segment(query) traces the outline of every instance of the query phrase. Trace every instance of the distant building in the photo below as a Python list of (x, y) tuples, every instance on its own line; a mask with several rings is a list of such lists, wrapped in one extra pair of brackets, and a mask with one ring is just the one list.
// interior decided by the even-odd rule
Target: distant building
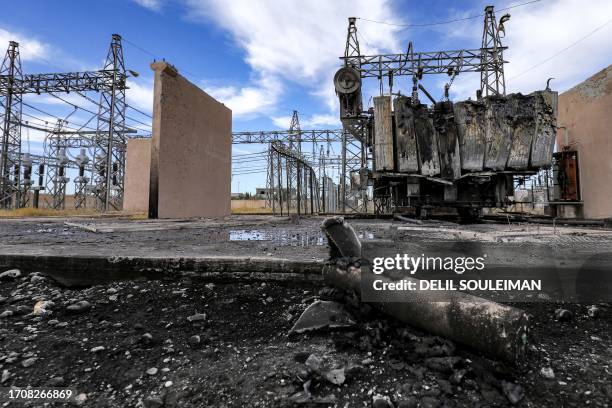
[(267, 197), (269, 190), (268, 188), (258, 187), (257, 189), (256, 187), (255, 197), (259, 199), (262, 199)]

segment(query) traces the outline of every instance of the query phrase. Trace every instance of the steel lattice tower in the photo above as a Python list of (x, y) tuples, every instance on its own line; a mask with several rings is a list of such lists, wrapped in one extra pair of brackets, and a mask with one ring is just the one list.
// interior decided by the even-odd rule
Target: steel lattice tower
[(68, 163), (68, 158), (66, 155), (66, 136), (62, 134), (65, 124), (64, 120), (58, 119), (51, 134), (46, 138), (44, 147), (45, 157), (50, 158), (47, 162), (47, 172), (46, 177), (45, 190), (49, 195), (45, 200), (47, 207), (55, 209), (65, 209), (66, 184), (69, 180), (66, 176), (66, 171)]
[(0, 74), (8, 78), (9, 85), (5, 92), (0, 93), (0, 107), (4, 112), (1, 118), (2, 124), (2, 137), (0, 147), (0, 208), (18, 207), (20, 202), (21, 132), (20, 128), (22, 107), (22, 94), (13, 90), (13, 80), (22, 78), (22, 71), (18, 43), (11, 40), (0, 69)]
[[(298, 190), (300, 186), (299, 171), (297, 164), (290, 159), (286, 160), (286, 172), (288, 184), (287, 190), (289, 207), (293, 207), (293, 203), (298, 204), (298, 197), (297, 199)], [(301, 146), (302, 142), (301, 131), (299, 120), (299, 116), (297, 110), (294, 110), (292, 116), (289, 128), (289, 141), (288, 148), (290, 152), (297, 152), (297, 157), (301, 156)], [(296, 196), (293, 196), (292, 191), (295, 186)]]
[(485, 9), (485, 14), (482, 40), (481, 61), (483, 69), (481, 71), (481, 86), (480, 88), (482, 96), (497, 95), (505, 95), (505, 87), (503, 51), (504, 48), (501, 42), (500, 31), (503, 32), (503, 23), (509, 19), (509, 15), (504, 15), (498, 25), (496, 21), (493, 6), (487, 6)]
[(97, 199), (99, 210), (106, 211), (114, 209), (119, 211), (122, 207), (124, 187), (124, 178), (126, 147), (125, 122), (126, 103), (125, 98), (125, 84), (119, 83), (126, 78), (126, 72), (120, 35), (113, 34), (111, 43), (104, 68), (113, 72), (113, 85), (110, 90), (101, 91), (94, 154), (93, 173), (93, 192)]

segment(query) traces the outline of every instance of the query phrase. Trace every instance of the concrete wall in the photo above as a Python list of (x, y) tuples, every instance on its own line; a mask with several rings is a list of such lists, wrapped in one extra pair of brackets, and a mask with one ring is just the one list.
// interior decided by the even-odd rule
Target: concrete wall
[(130, 139), (127, 144), (127, 152), (125, 176), (123, 210), (133, 212), (148, 211), (149, 206), (149, 202), (151, 150), (151, 139)]
[(158, 62), (150, 65), (155, 72), (150, 184), (149, 214), (150, 218), (172, 218), (217, 217), (230, 215), (231, 153), (231, 110), (207, 94), (183, 77), (170, 65), (164, 62)]
[[(570, 149), (578, 151), (578, 155), (581, 191), (583, 204), (583, 214), (585, 218), (601, 218), (612, 217), (612, 158), (612, 64), (580, 84), (565, 92), (559, 96), (558, 127), (567, 127), (567, 133)], [(565, 144), (565, 129), (559, 128), (557, 136), (557, 147), (559, 151)]]

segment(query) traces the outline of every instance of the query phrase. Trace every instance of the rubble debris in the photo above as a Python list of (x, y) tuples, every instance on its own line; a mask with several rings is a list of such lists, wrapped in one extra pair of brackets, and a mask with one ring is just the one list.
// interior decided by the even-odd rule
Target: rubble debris
[(590, 318), (595, 318), (599, 317), (601, 313), (601, 309), (595, 305), (588, 306), (587, 313)]
[(312, 353), (305, 362), (306, 367), (308, 367), (312, 372), (316, 374), (321, 378), (335, 385), (342, 385), (346, 379), (345, 372), (345, 368), (330, 368), (331, 363), (325, 359), (318, 356)]
[[(385, 313), (402, 321), (426, 331), (449, 339), (473, 348), (491, 356), (500, 358), (513, 363), (518, 363), (524, 360), (527, 340), (528, 318), (522, 310), (458, 291), (449, 294), (449, 301), (441, 302), (428, 291), (415, 291), (415, 295), (421, 300), (417, 302), (388, 301), (371, 303)], [(372, 274), (362, 275), (362, 268), (367, 271), (367, 260), (345, 266), (340, 264), (336, 254), (354, 254), (361, 253), (356, 251), (358, 238), (353, 229), (340, 216), (324, 220), (322, 228), (330, 242), (332, 261), (323, 269), (326, 282), (340, 289), (351, 290), (360, 295), (363, 278), (370, 278)], [(392, 280), (384, 275), (376, 275), (376, 279), (388, 284)], [(406, 277), (404, 279), (419, 282), (416, 278)]]
[(419, 399), (414, 396), (408, 396), (410, 397), (403, 398), (398, 401), (397, 402), (397, 408), (417, 408), (419, 403)]
[(66, 307), (66, 309), (69, 313), (78, 314), (84, 313), (90, 310), (91, 309), (91, 305), (88, 301), (82, 300), (77, 302), (73, 303)]
[(151, 396), (146, 398), (143, 402), (143, 406), (146, 408), (155, 408), (162, 407), (164, 404), (163, 400), (158, 396)]
[(451, 383), (456, 385), (460, 385), (464, 377), (467, 373), (467, 370), (463, 369), (458, 369), (453, 372), (449, 379)]
[(428, 396), (425, 396), (420, 399), (419, 404), (419, 408), (437, 408), (440, 406), (440, 402), (437, 398)]
[(41, 316), (48, 315), (52, 313), (51, 308), (52, 307), (54, 306), (54, 302), (52, 301), (39, 300), (34, 306), (33, 310), (33, 314), (36, 316)]
[(555, 318), (557, 321), (564, 322), (572, 321), (573, 315), (569, 310), (559, 308), (555, 310)]
[(549, 379), (553, 379), (555, 378), (555, 374), (553, 369), (549, 367), (542, 367), (540, 371), (540, 373), (544, 378)]
[(461, 357), (454, 356), (452, 357), (430, 357), (425, 360), (425, 365), (432, 370), (437, 371), (443, 373), (452, 373), (459, 362), (462, 360)]
[(5, 280), (3, 281), (9, 280), (13, 280), (21, 276), (21, 271), (18, 269), (11, 269), (0, 273), (0, 280)]
[(26, 359), (21, 362), (22, 367), (26, 368), (31, 366), (36, 362), (37, 358), (36, 357), (32, 357), (27, 359)]
[(291, 329), (289, 333), (299, 333), (326, 328), (332, 329), (341, 328), (349, 328), (355, 325), (355, 322), (342, 303), (318, 300), (313, 303), (304, 311)]
[(207, 317), (208, 316), (204, 313), (197, 313), (188, 317), (187, 318), (188, 321), (193, 323), (194, 322), (198, 322), (205, 321)]
[(78, 406), (82, 405), (86, 402), (88, 398), (86, 393), (79, 393), (75, 398), (75, 404)]
[(523, 389), (520, 385), (505, 381), (502, 381), (501, 384), (502, 390), (504, 394), (508, 400), (512, 405), (516, 405), (523, 399), (525, 394)]
[(379, 394), (375, 394), (372, 399), (372, 407), (375, 408), (394, 408), (394, 406), (389, 397)]

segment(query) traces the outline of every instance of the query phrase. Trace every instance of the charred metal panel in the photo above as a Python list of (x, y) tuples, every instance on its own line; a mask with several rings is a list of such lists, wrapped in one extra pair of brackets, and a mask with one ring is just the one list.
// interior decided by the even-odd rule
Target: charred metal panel
[(580, 194), (578, 166), (578, 151), (561, 151), (553, 154), (554, 160), (553, 170), (554, 180), (554, 197), (555, 201), (571, 201), (575, 202), (580, 201)]
[(509, 105), (506, 97), (496, 96), (492, 96), (485, 99), (486, 109), (486, 142), (484, 168), (495, 170), (504, 170), (509, 156), (512, 139), (512, 134), (509, 121)]
[(432, 120), (426, 105), (414, 106), (414, 123), (417, 140), (418, 156), (421, 175), (431, 176), (439, 174), (440, 170), (437, 139)]
[(394, 101), (395, 128), (396, 148), (395, 152), (396, 154), (395, 158), (397, 166), (397, 171), (402, 172), (418, 172), (419, 166), (417, 152), (417, 146), (414, 122), (414, 115), (412, 105), (411, 98), (403, 96), (398, 96)]
[(373, 98), (374, 106), (374, 122), (375, 126), (374, 139), (374, 147), (375, 167), (376, 171), (394, 171), (393, 136), (391, 102), (391, 96), (378, 96)]
[(444, 101), (436, 104), (434, 112), (434, 127), (437, 134), (440, 165), (440, 173), (442, 178), (450, 180), (455, 180), (461, 176), (461, 169), (459, 147), (456, 124), (454, 120), (453, 105), (451, 101)]
[(536, 122), (534, 116), (535, 111), (536, 99), (533, 95), (524, 95), (520, 94), (513, 94), (508, 96), (509, 112), (511, 120), (512, 143), (508, 160), (507, 167), (514, 170), (524, 170), (528, 169), (532, 141), (536, 128)]
[(485, 141), (486, 125), (485, 120), (486, 107), (482, 102), (470, 101), (459, 102), (454, 105), (455, 121), (457, 128), (460, 148), (461, 164), (462, 169), (468, 171), (483, 171), (486, 144)]
[(545, 91), (539, 91), (532, 94), (535, 99), (535, 117), (536, 125), (535, 133), (531, 147), (531, 152), (530, 167), (535, 168), (551, 167), (556, 132), (556, 124), (558, 96), (557, 92)]

